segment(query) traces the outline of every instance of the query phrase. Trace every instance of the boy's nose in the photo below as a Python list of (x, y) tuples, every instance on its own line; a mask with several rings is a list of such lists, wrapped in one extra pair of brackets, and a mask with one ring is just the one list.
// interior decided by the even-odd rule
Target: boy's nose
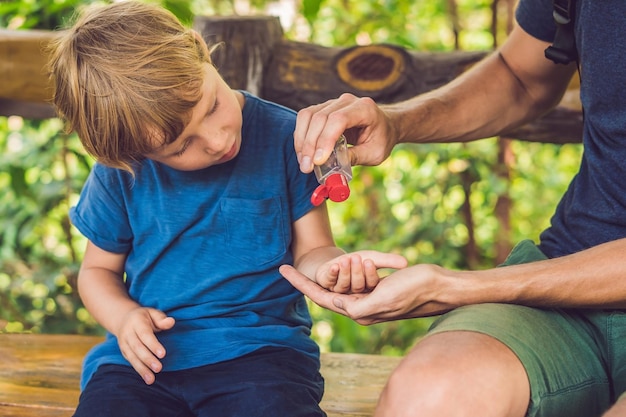
[(205, 153), (212, 155), (218, 154), (223, 152), (224, 142), (215, 136), (207, 136), (203, 138), (203, 148)]

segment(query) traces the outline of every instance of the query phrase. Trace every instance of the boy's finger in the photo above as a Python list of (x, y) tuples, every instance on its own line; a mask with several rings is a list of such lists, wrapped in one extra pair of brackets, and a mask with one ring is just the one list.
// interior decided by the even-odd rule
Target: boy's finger
[(359, 251), (359, 254), (365, 259), (369, 259), (375, 264), (377, 268), (387, 268), (400, 269), (404, 268), (408, 266), (408, 262), (404, 256), (392, 253), (387, 253), (383, 252), (366, 250), (367, 251)]
[(141, 359), (137, 352), (132, 348), (124, 351), (124, 356), (139, 376), (143, 379), (146, 384), (151, 385), (155, 380), (155, 374), (146, 363), (145, 361)]
[(366, 279), (364, 275), (363, 264), (361, 257), (357, 255), (353, 255), (351, 258), (351, 291), (354, 293), (360, 293), (364, 291), (366, 286)]
[(363, 268), (365, 279), (366, 286), (366, 290), (371, 290), (377, 286), (380, 280), (376, 266), (373, 261), (367, 259), (363, 261)]
[(165, 357), (166, 352), (164, 347), (157, 339), (155, 334), (151, 332), (147, 332), (142, 334), (138, 334), (138, 336), (142, 345), (143, 349), (138, 348), (136, 352), (139, 357), (146, 363), (148, 363), (153, 370), (157, 372), (161, 370), (161, 364), (156, 358), (162, 359), (161, 358)]
[(349, 292), (351, 288), (351, 262), (349, 257), (344, 257), (339, 258), (339, 265), (340, 267), (337, 282), (332, 289), (334, 292), (345, 293)]

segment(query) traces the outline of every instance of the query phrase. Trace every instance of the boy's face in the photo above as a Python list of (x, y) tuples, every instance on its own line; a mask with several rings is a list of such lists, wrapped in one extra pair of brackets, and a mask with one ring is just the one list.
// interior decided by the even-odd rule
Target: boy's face
[(202, 98), (192, 110), (191, 118), (181, 135), (173, 142), (163, 146), (146, 156), (150, 159), (160, 162), (172, 168), (183, 171), (190, 171), (197, 170), (229, 161), (236, 157), (239, 152), (241, 144), (241, 137), (243, 96), (229, 87), (223, 80), (212, 65), (206, 64)]

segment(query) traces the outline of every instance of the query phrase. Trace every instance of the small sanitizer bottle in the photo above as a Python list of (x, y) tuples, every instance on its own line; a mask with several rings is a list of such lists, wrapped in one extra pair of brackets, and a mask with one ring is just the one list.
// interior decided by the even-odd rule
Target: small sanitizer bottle
[(345, 135), (341, 135), (336, 144), (332, 153), (324, 164), (314, 166), (314, 172), (320, 185), (314, 192), (311, 197), (311, 201), (316, 207), (327, 199), (336, 202), (341, 202), (346, 200), (350, 194), (350, 190), (348, 184), (352, 177), (352, 172)]

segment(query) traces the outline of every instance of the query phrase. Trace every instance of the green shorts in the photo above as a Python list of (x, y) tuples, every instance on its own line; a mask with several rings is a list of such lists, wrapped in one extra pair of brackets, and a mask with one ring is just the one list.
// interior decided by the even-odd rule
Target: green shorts
[[(479, 304), (456, 309), (440, 317), (432, 326), (429, 334), (454, 330), (475, 331), (489, 335), (504, 343), (519, 357), (525, 368), (530, 382), (531, 398), (527, 416), (558, 417), (593, 417), (602, 415), (626, 389), (626, 310), (541, 309), (507, 304)], [(532, 241), (523, 241), (515, 247), (504, 265), (518, 264), (546, 259)]]

